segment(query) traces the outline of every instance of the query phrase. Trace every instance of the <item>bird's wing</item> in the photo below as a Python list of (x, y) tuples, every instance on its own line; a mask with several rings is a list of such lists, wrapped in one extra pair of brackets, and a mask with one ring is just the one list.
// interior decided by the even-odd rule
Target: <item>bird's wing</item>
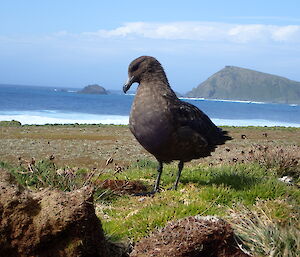
[(169, 106), (172, 114), (174, 125), (179, 129), (182, 127), (188, 127), (196, 132), (207, 141), (208, 144), (217, 144), (224, 143), (224, 132), (213, 123), (208, 116), (195, 106), (189, 103), (182, 101), (178, 99), (174, 99), (173, 103)]

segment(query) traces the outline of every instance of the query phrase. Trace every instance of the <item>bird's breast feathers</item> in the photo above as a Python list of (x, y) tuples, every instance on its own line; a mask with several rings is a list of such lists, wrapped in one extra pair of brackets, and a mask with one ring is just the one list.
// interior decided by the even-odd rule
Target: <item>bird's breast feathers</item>
[(166, 140), (170, 137), (173, 132), (174, 127), (170, 126), (170, 121), (171, 117), (169, 114), (168, 105), (163, 97), (159, 96), (155, 96), (148, 91), (146, 89), (143, 93), (139, 92), (138, 93), (135, 98), (132, 108), (129, 121), (130, 129), (136, 138), (147, 150), (151, 152), (149, 148), (156, 149), (163, 145)]

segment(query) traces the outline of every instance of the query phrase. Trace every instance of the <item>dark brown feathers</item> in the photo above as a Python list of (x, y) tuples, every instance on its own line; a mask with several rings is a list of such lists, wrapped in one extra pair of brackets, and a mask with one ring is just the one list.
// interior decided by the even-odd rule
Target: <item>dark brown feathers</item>
[(141, 145), (154, 156), (160, 163), (178, 160), (184, 162), (203, 157), (209, 156), (215, 149), (217, 145), (224, 144), (226, 140), (232, 139), (211, 121), (208, 116), (195, 106), (179, 99), (171, 88), (163, 68), (159, 62), (154, 58), (149, 56), (142, 56), (132, 61), (129, 66), (128, 71), (129, 78), (123, 88), (125, 93), (133, 83), (137, 82), (139, 85), (134, 100), (131, 111), (129, 124), (131, 131)]
[(134, 60), (129, 66), (128, 72), (131, 84), (135, 82), (139, 84), (132, 108), (130, 118), (130, 129), (142, 146), (151, 153), (159, 160), (166, 162), (174, 160), (191, 161), (189, 160), (207, 156), (214, 150), (217, 145), (224, 144), (226, 140), (231, 139), (220, 128), (216, 127), (206, 114), (193, 105), (178, 99), (174, 92), (170, 87), (166, 76), (162, 66), (154, 57), (143, 56)]

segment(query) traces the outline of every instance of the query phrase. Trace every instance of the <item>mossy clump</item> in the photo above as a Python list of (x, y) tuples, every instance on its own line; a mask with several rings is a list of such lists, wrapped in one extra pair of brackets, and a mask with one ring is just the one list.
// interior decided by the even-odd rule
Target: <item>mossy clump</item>
[(11, 126), (13, 127), (17, 127), (22, 125), (21, 122), (14, 120), (10, 120), (12, 121), (0, 121), (0, 126), (4, 126), (7, 127)]

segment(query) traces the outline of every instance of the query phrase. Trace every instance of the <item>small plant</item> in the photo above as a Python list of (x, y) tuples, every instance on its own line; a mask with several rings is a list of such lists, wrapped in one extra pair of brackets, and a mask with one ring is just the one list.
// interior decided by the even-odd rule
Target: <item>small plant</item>
[(295, 178), (300, 178), (300, 147), (296, 146), (282, 147), (275, 147), (263, 146), (259, 145), (254, 147), (251, 151), (249, 151), (248, 161), (253, 162), (258, 162), (262, 166), (268, 169), (272, 169), (276, 172), (278, 176), (282, 177), (283, 176), (291, 176)]

